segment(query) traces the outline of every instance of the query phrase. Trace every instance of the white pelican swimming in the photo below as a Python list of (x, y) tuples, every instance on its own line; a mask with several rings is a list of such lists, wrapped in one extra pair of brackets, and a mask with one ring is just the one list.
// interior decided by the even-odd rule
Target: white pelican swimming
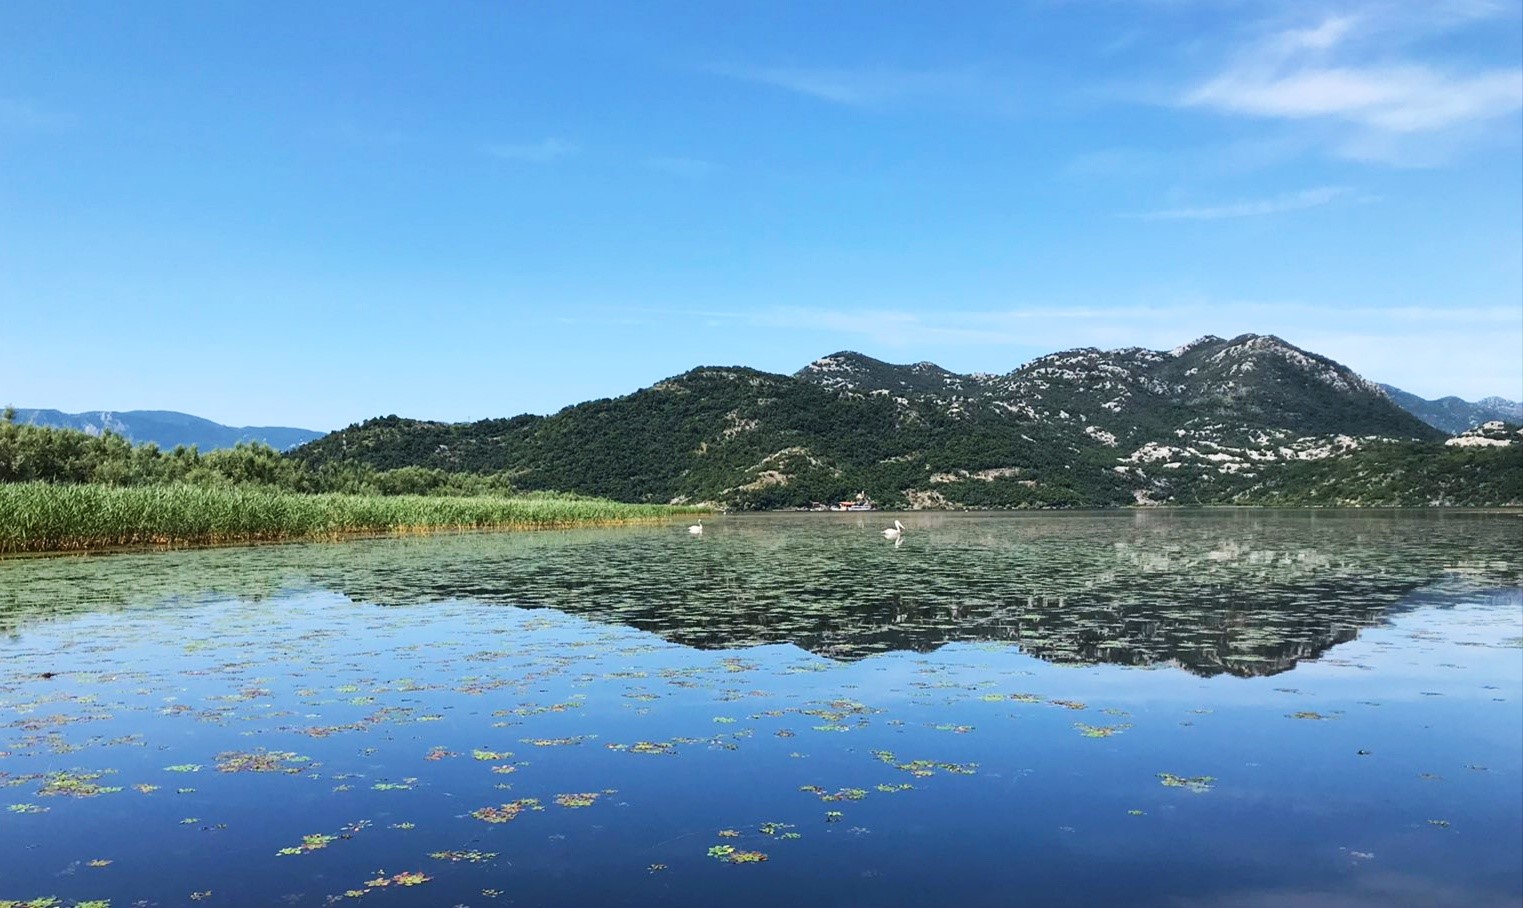
[(905, 530), (904, 527), (897, 518), (894, 522), (894, 526), (883, 530), (882, 534), (886, 539), (897, 540), (901, 539)]
[(697, 524), (689, 526), (687, 529), (689, 534), (696, 535), (700, 535), (704, 532), (701, 520), (699, 520)]

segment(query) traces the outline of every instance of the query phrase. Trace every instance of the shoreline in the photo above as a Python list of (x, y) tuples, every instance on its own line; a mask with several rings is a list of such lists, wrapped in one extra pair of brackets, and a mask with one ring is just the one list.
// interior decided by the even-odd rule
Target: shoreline
[[(673, 523), (685, 515), (534, 524), (409, 526), (385, 531), (358, 530), (325, 535), (233, 538), (228, 539), (138, 543), (121, 545), (27, 550), (0, 550), (0, 562), (16, 560), (101, 556), (116, 554), (164, 553), (225, 548), (246, 548), (314, 544), (340, 544), (359, 541), (416, 537), (552, 532), (579, 529), (591, 529), (662, 525)], [(705, 517), (713, 512), (702, 512)]]
[(533, 496), (451, 496), (312, 494), (253, 487), (213, 489), (182, 485), (124, 487), (29, 483), (0, 486), (0, 558), (58, 556), (320, 542), (474, 532), (513, 532), (665, 523), (686, 516), (712, 513), (710, 509), (679, 506), (630, 504), (590, 498)]

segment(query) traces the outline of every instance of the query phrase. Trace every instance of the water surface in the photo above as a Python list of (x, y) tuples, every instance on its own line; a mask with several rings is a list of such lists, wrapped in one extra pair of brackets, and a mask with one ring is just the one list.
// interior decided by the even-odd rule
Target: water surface
[(707, 520), (701, 538), (678, 527), (466, 536), (0, 562), (0, 902), (56, 897), (63, 906), (108, 898), (111, 905), (723, 905), (1517, 905), (1523, 894), (1523, 524), (1517, 516), (1244, 512), (912, 516), (902, 545), (881, 538), (884, 515), (768, 515)]

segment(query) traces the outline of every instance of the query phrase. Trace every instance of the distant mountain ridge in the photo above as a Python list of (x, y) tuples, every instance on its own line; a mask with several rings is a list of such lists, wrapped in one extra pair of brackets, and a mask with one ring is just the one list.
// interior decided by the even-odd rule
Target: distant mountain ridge
[(1487, 397), (1475, 402), (1466, 401), (1455, 396), (1448, 396), (1434, 400), (1428, 400), (1390, 385), (1382, 384), (1381, 388), (1401, 407), (1431, 425), (1455, 436), (1486, 422), (1500, 420), (1514, 423), (1523, 422), (1523, 403), (1496, 396)]
[(287, 427), (230, 427), (193, 415), (172, 411), (100, 411), (72, 414), (50, 409), (16, 409), (17, 422), (53, 427), (74, 429), (97, 435), (107, 431), (121, 435), (136, 443), (153, 443), (166, 450), (180, 445), (195, 446), (202, 451), (233, 447), (240, 442), (260, 442), (280, 450), (286, 450), (322, 437), (325, 433), (306, 429)]
[(295, 449), (290, 455), (316, 466), (354, 461), (385, 469), (414, 465), (458, 471), (504, 473), (518, 488), (572, 491), (630, 501), (709, 501), (740, 508), (800, 507), (865, 492), (880, 503), (901, 507), (1094, 507), (1163, 503), (1507, 503), (1523, 493), (1513, 474), (1523, 445), (1445, 450), (1443, 433), (1396, 405), (1384, 390), (1341, 364), (1266, 334), (1225, 339), (1211, 335), (1169, 351), (1082, 348), (1046, 355), (1005, 374), (958, 375), (928, 362), (899, 366), (846, 350), (817, 360), (790, 376), (741, 367), (699, 367), (623, 397), (581, 403), (554, 414), (456, 424), (387, 417), (356, 424)]

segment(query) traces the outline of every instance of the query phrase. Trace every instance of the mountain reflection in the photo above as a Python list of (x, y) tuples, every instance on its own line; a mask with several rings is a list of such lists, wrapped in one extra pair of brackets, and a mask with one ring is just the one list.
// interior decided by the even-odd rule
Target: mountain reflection
[(0, 628), (18, 633), (29, 621), (110, 607), (166, 607), (178, 600), (218, 597), (259, 598), (311, 589), (334, 591), (356, 602), (403, 607), (452, 600), (547, 608), (648, 631), (674, 642), (709, 650), (785, 642), (837, 660), (897, 650), (927, 651), (952, 642), (1005, 641), (1052, 663), (1172, 665), (1200, 675), (1275, 675), (1351, 639), (1415, 590), (1447, 578), (1465, 588), (1518, 586), (1523, 552), (1516, 516), (1361, 514), (1302, 512), (1128, 512), (1096, 515), (914, 515), (900, 547), (881, 538), (882, 515), (756, 515), (714, 520), (702, 537), (690, 537), (681, 526), (526, 534), (489, 534), (0, 563)]

